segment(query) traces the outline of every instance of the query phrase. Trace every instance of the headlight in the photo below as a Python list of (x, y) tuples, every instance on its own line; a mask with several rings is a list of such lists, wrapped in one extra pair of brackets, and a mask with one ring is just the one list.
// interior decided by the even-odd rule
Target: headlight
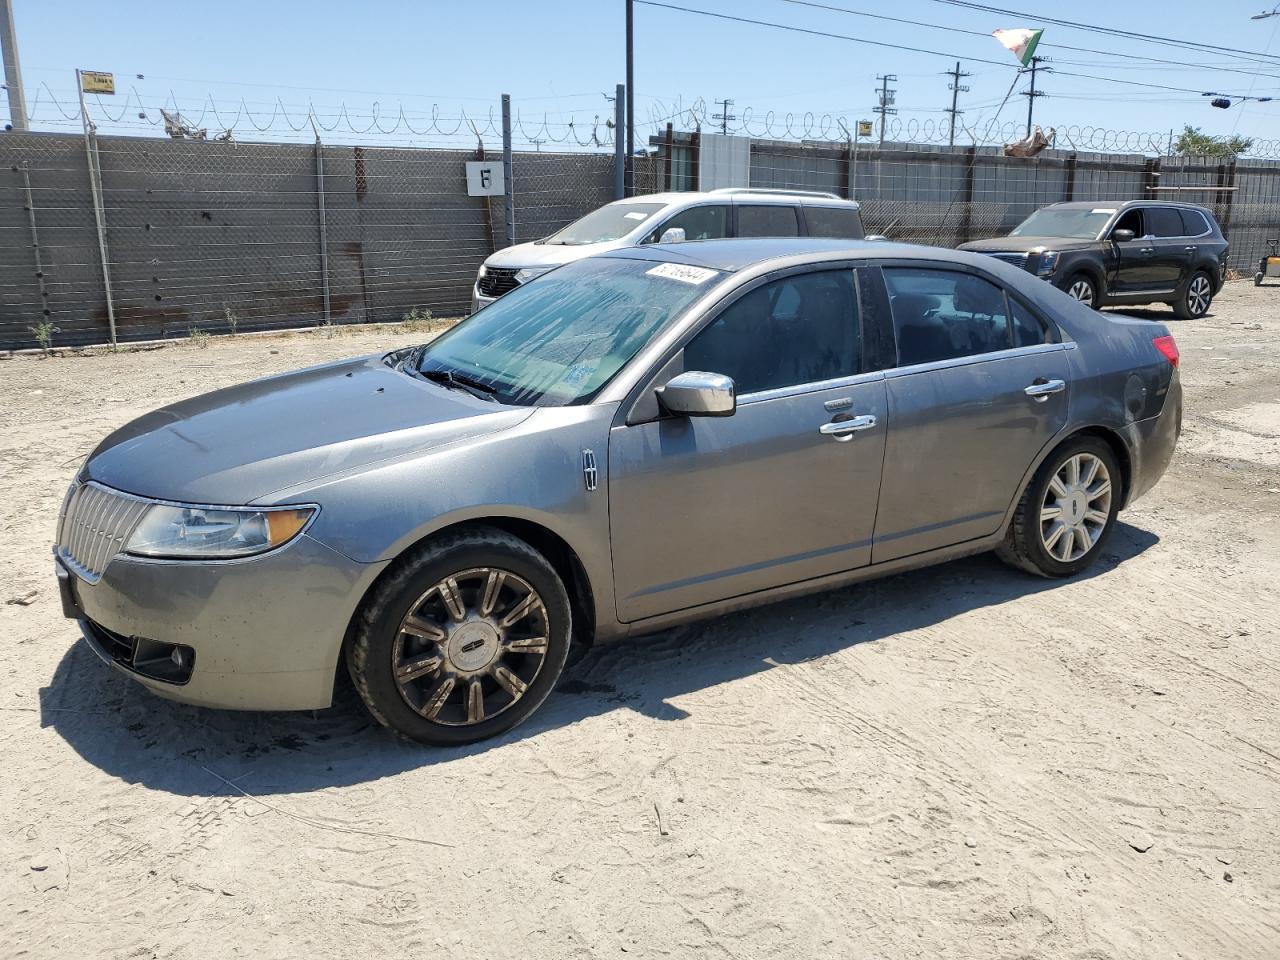
[(149, 508), (124, 548), (127, 553), (150, 557), (183, 558), (235, 558), (261, 553), (283, 545), (299, 534), (314, 514), (315, 508), (252, 509), (233, 509), (175, 506), (156, 504)]
[(1059, 254), (1054, 251), (1044, 251), (1040, 253), (1037, 269), (1037, 275), (1042, 277), (1050, 275), (1055, 271), (1057, 265)]
[(515, 279), (517, 283), (524, 284), (548, 272), (553, 267), (526, 267), (518, 270), (515, 275)]
[(477, 280), (485, 278), (487, 274), (487, 265), (482, 264), (478, 271)]

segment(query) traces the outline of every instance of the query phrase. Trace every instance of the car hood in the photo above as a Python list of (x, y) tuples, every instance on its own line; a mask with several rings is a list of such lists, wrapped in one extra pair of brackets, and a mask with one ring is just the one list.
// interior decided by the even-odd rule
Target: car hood
[(1086, 249), (1097, 246), (1099, 241), (1087, 239), (1053, 237), (1005, 236), (962, 244), (958, 249), (971, 252), (986, 253), (1009, 252), (1018, 253), (1045, 250), (1064, 251)]
[(108, 486), (142, 496), (204, 504), (250, 504), (276, 491), (336, 473), (488, 434), (513, 426), (528, 417), (533, 408), (505, 406), (410, 376), (385, 364), (380, 356), (369, 356), (269, 377), (203, 395), (156, 410), (115, 431), (88, 457), (83, 474)]
[(541, 243), (523, 243), (499, 250), (486, 259), (485, 267), (516, 269), (531, 267), (555, 267), (629, 244), (617, 240), (590, 244), (572, 245)]

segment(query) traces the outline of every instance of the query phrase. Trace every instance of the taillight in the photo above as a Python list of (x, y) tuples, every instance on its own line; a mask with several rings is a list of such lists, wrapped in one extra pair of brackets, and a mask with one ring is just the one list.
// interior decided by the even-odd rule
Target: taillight
[(1173, 367), (1178, 367), (1179, 363), (1180, 354), (1173, 335), (1164, 335), (1153, 339), (1153, 344), (1158, 351), (1170, 362)]

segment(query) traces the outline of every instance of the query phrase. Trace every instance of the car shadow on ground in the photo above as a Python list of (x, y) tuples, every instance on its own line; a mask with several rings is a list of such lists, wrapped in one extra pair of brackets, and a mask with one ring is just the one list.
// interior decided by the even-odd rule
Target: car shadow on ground
[[(1064, 581), (1043, 580), (1009, 568), (987, 554), (737, 613), (664, 633), (594, 648), (568, 669), (552, 696), (531, 719), (506, 735), (464, 748), (429, 749), (398, 739), (372, 721), (343, 673), (333, 708), (299, 713), (249, 713), (188, 707), (158, 698), (124, 675), (105, 667), (82, 641), (71, 646), (40, 695), (42, 726), (56, 731), (85, 761), (122, 780), (179, 795), (207, 796), (247, 791), (255, 796), (303, 792), (370, 781), (495, 750), (613, 710), (626, 709), (676, 723), (690, 716), (671, 702), (685, 694), (945, 621), (957, 615), (1059, 587)], [(1158, 543), (1157, 535), (1120, 522), (1099, 561), (1077, 579), (1098, 576)], [(1046, 630), (1044, 624), (1028, 623), (1028, 631)]]

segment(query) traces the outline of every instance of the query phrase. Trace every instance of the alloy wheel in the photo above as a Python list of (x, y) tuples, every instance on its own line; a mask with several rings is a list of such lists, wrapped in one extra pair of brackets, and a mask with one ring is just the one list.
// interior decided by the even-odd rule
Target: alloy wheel
[(1092, 549), (1106, 528), (1111, 512), (1112, 485), (1108, 468), (1099, 457), (1084, 452), (1068, 457), (1051, 478), (1040, 510), (1040, 527), (1042, 544), (1051, 557), (1062, 563), (1069, 563), (1081, 558)]
[(1202, 274), (1198, 274), (1192, 280), (1189, 286), (1187, 296), (1187, 304), (1191, 312), (1197, 316), (1208, 311), (1211, 300), (1211, 292), (1209, 280)]
[(1094, 290), (1091, 282), (1081, 277), (1071, 284), (1068, 290), (1069, 295), (1079, 301), (1092, 305), (1094, 298)]
[(443, 725), (464, 726), (478, 724), (507, 710), (523, 697), (541, 670), (548, 651), (549, 629), (547, 609), (540, 595), (526, 580), (505, 569), (481, 567), (460, 571), (437, 582), (411, 606), (401, 622), (392, 649), (392, 670), (402, 699), (424, 718)]

